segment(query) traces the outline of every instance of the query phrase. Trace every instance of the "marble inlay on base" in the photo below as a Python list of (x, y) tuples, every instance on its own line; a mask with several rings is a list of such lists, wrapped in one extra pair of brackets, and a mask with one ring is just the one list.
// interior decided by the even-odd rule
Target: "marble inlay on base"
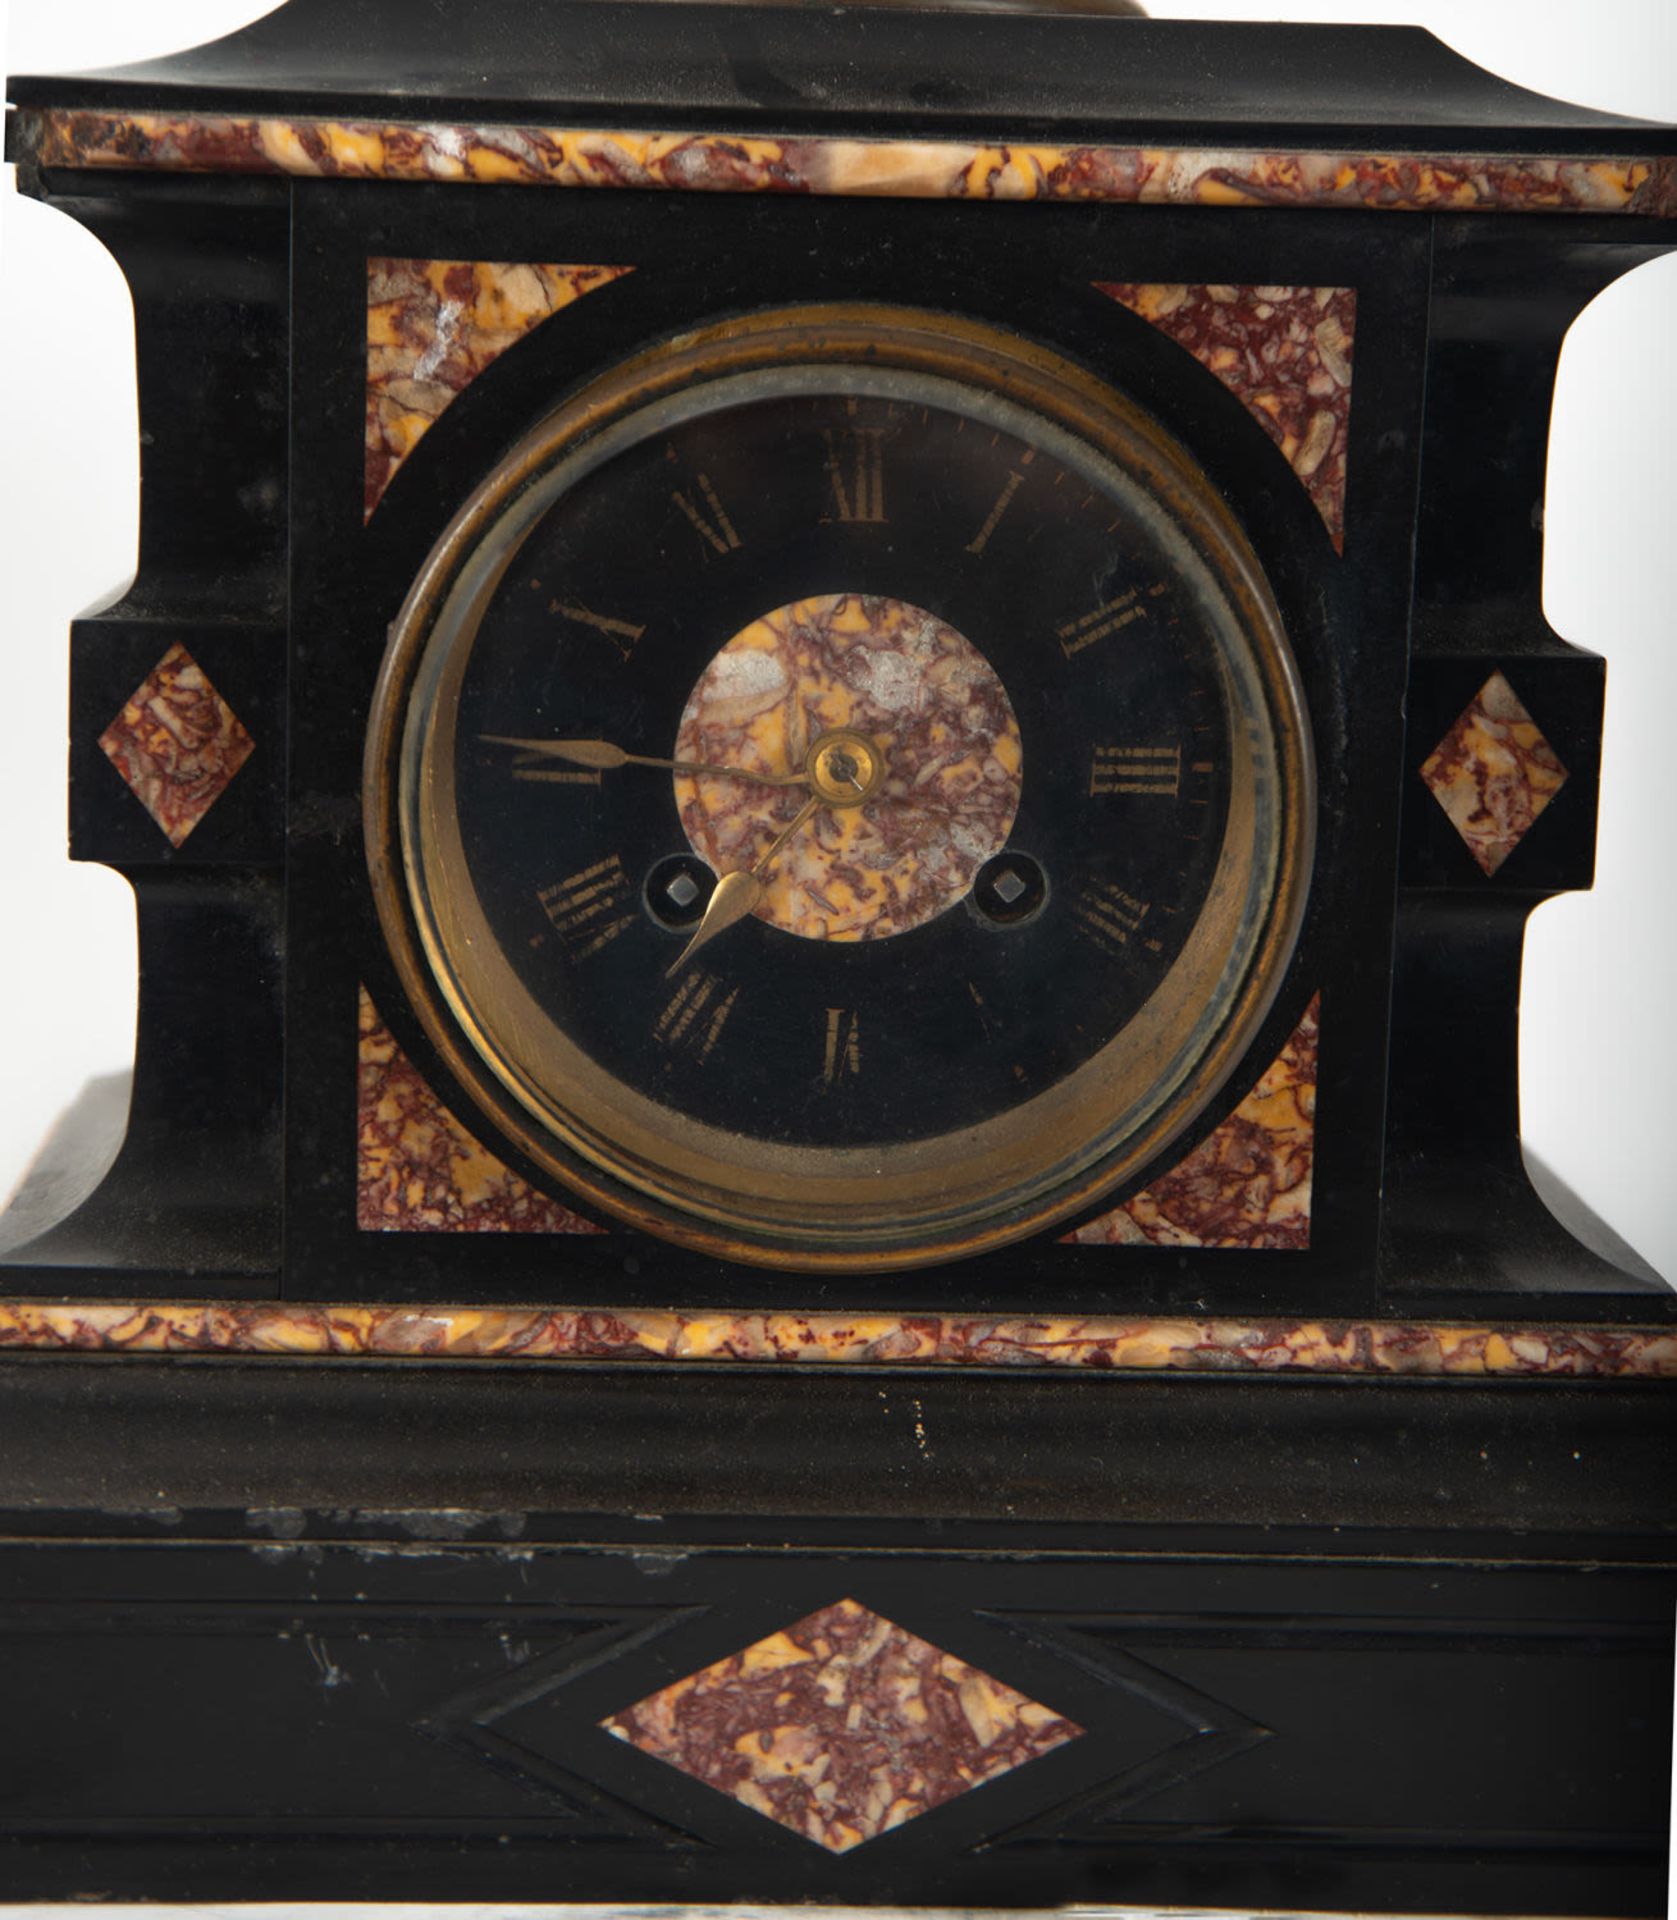
[(603, 1720), (605, 1730), (834, 1853), (843, 1853), (1082, 1735), (1082, 1727), (851, 1600), (843, 1599)]
[(130, 1301), (0, 1301), (0, 1350), (418, 1358), (429, 1360), (664, 1361), (686, 1364), (1043, 1367), (1115, 1371), (1204, 1371), (1247, 1375), (1283, 1371), (1365, 1376), (1677, 1379), (1677, 1329), (1507, 1323), (1468, 1325), (1369, 1321), (1249, 1320), (1100, 1316), (911, 1315), (683, 1310)]
[(171, 646), (100, 737), (98, 744), (170, 841), (179, 848), (222, 795), (255, 748), (256, 743), (183, 645)]
[[(792, 603), (762, 615), (725, 644), (701, 676), (682, 716), (674, 758), (781, 774), (803, 766), (811, 741), (831, 729), (853, 729), (883, 746), (890, 769), (875, 801), (853, 808), (821, 810), (782, 848), (757, 916), (795, 935), (846, 941), (888, 936), (916, 928), (967, 896), (979, 867), (1004, 847), (1019, 803), (1022, 755), (1018, 725), (1002, 684), (978, 650), (940, 619), (895, 599), (835, 593)], [(691, 846), (718, 874), (751, 867), (798, 812), (807, 795), (802, 788), (757, 787), (733, 778), (675, 776), (675, 799)]]
[(540, 1193), (479, 1144), (440, 1101), (394, 1040), (364, 987), (360, 991), (358, 1065), (357, 1224), (363, 1231), (402, 1232), (597, 1234), (605, 1230)]
[(1343, 552), (1347, 446), (1350, 414), (1356, 295), (1352, 288), (1097, 282), (1098, 289), (1166, 333), (1226, 385), (1279, 448), (1320, 513), (1337, 551)]
[(508, 347), (579, 297), (633, 270), (627, 267), (377, 258), (368, 260), (368, 342), (364, 516), (369, 517), (400, 465), (449, 404)]
[(44, 109), (18, 115), (18, 156), (49, 166), (606, 188), (1005, 200), (1071, 200), (1230, 207), (1299, 206), (1461, 212), (1627, 213), (1669, 218), (1677, 209), (1677, 161), (1667, 158), (1556, 156), (985, 144), (966, 141), (769, 137), (723, 133), (258, 118)]
[(1486, 875), (1494, 875), (1568, 779), (1568, 772), (1500, 670), (1489, 678), (1422, 765), (1419, 774)]
[(1238, 1108), (1176, 1167), (1122, 1204), (1064, 1237), (1084, 1245), (1141, 1245), (1304, 1249), (1310, 1238), (1320, 996), (1315, 996), (1278, 1057)]

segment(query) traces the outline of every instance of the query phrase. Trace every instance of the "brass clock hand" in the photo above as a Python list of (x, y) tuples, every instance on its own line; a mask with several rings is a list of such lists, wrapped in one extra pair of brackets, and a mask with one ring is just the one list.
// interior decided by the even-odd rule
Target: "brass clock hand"
[(680, 971), (696, 952), (721, 933), (751, 914), (766, 893), (765, 876), (781, 849), (824, 803), (812, 794), (750, 870), (738, 869), (720, 877), (699, 925), (683, 952), (667, 971), (666, 979)]
[[(749, 915), (765, 897), (765, 875), (782, 848), (821, 805), (844, 810), (860, 805), (876, 792), (888, 771), (885, 753), (878, 741), (849, 728), (838, 728), (820, 734), (809, 746), (803, 776), (814, 790), (799, 811), (750, 870), (737, 870), (721, 877), (698, 928), (665, 978), (673, 977), (708, 941)], [(791, 784), (791, 776), (782, 776), (782, 784)]]
[[(485, 734), (478, 736), (485, 742), (517, 748), (527, 758), (556, 758), (580, 766), (607, 770), (629, 765), (649, 766), (684, 774), (735, 778), (766, 786), (783, 787), (810, 785), (811, 777), (807, 770), (775, 774), (728, 766), (660, 758), (628, 752), (612, 743), (594, 739), (568, 740), (540, 740)], [(514, 766), (515, 777), (529, 779), (544, 778), (541, 772)]]

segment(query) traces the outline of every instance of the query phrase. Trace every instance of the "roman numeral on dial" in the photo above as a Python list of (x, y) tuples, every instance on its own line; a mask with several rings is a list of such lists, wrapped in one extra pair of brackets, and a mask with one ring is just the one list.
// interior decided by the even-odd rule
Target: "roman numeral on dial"
[(670, 496), (704, 542), (719, 555), (740, 548), (741, 541), (708, 475), (700, 471), (696, 477), (692, 492), (677, 490)]
[(654, 1038), (667, 1049), (703, 1065), (713, 1051), (739, 995), (738, 985), (727, 991), (720, 977), (701, 969), (688, 970), (671, 999), (661, 1011), (654, 1025)]
[(883, 444), (886, 429), (876, 428), (823, 429), (826, 452), (825, 462), (833, 517), (844, 523), (884, 523), (886, 519), (883, 474)]
[(597, 953), (633, 924), (638, 917), (632, 908), (632, 890), (620, 859), (615, 855), (538, 891), (540, 904), (571, 957), (579, 962)]
[(549, 611), (573, 623), (589, 627), (605, 636), (616, 648), (626, 662), (646, 628), (609, 616), (600, 614), (577, 602), (565, 602), (555, 599), (549, 603)]
[(859, 1030), (859, 1015), (851, 1009), (828, 1008), (826, 1014), (823, 1085), (830, 1090), (847, 1077), (859, 1076), (861, 1069)]
[(600, 782), (600, 771), (590, 770), (538, 767), (513, 767), (512, 778), (517, 781), (537, 783), (587, 785), (598, 786)]
[(1105, 952), (1115, 955), (1139, 936), (1150, 909), (1150, 903), (1140, 901), (1115, 884), (1091, 882), (1084, 887), (1074, 902), (1072, 910), (1079, 928)]
[(1014, 495), (1023, 483), (1024, 474), (1010, 470), (999, 496), (979, 531), (964, 549), (968, 554), (976, 557), (981, 555), (1012, 502)]
[(1089, 789), (1090, 796), (1110, 794), (1149, 794), (1176, 797), (1181, 791), (1181, 756), (1179, 747), (1096, 746), (1093, 753)]
[(1130, 590), (1101, 605), (1094, 610), (1057, 628), (1056, 633), (1066, 657), (1071, 658), (1089, 646), (1144, 617), (1145, 610), (1136, 591)]

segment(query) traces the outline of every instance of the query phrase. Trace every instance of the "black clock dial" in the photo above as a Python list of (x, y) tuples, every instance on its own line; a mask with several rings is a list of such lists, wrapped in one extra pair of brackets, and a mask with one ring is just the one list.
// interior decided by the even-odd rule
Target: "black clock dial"
[(545, 421), (461, 510), (398, 620), (369, 744), (369, 836), (381, 914), (418, 1009), (469, 1091), (530, 1157), (643, 1226), (747, 1258), (808, 1265), (907, 1264), (1051, 1224), (1158, 1146), (1205, 1100), (1274, 989), (1308, 871), (1308, 753), (1285, 643), (1257, 567), (1187, 458), (1107, 388), (1000, 337), (921, 317), (844, 312), (739, 322), (624, 368)]
[[(677, 1111), (752, 1138), (823, 1146), (900, 1145), (998, 1115), (1066, 1077), (1133, 1020), (1176, 960), (1212, 886), (1227, 808), (1230, 722), (1206, 615), (1150, 523), (1045, 446), (947, 402), (825, 388), (738, 400), (632, 444), (554, 501), (484, 613), (461, 690), (454, 760), (467, 867), (488, 923), (531, 997), (601, 1068)], [(808, 713), (800, 749), (828, 717), (863, 724), (900, 774), (860, 810), (912, 887), (918, 834), (962, 832), (961, 798), (935, 818), (914, 803), (928, 733), (940, 725), (942, 650), (913, 649), (920, 629), (896, 610), (923, 611), (967, 641), (1003, 699), (979, 714), (974, 758), (985, 754), (984, 723), (1013, 737), (1012, 817), (989, 857), (1017, 854), (1045, 897), (1019, 920), (960, 885), (930, 889), (929, 916), (904, 930), (833, 939), (752, 917), (671, 973), (691, 934), (647, 895), (659, 864), (692, 851), (672, 774), (653, 767), (581, 770), (504, 745), (507, 740), (599, 738), (649, 757), (672, 757), (694, 690), (725, 643), (780, 608), (817, 609), (767, 632), (779, 678), (736, 733), (772, 736), (781, 771), (802, 762), (786, 735)], [(759, 826), (762, 844), (797, 810), (803, 790), (707, 781), (713, 805)], [(816, 826), (786, 850), (808, 894), (825, 885)], [(979, 790), (972, 827), (994, 829), (994, 791)]]

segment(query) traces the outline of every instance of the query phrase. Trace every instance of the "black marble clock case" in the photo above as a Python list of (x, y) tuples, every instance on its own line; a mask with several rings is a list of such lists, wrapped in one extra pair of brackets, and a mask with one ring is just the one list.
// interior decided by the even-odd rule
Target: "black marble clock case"
[[(117, 252), (136, 292), (146, 452), (141, 574), (126, 601), (73, 631), (72, 848), (129, 876), (139, 904), (145, 975), (129, 1141), (101, 1191), (62, 1227), (12, 1254), (20, 1287), (101, 1266), (130, 1288), (191, 1268), (200, 1297), (393, 1300), (581, 1297), (631, 1304), (785, 1304), (785, 1279), (699, 1258), (626, 1230), (560, 1243), (491, 1235), (370, 1236), (355, 1229), (355, 1010), (362, 982), (438, 1092), (471, 1114), (404, 1007), (374, 921), (360, 840), (360, 755), (388, 620), (458, 502), (524, 427), (589, 374), (696, 321), (778, 304), (857, 297), (976, 316), (1049, 344), (1107, 377), (1170, 425), (1242, 518), (1274, 585), (1305, 678), (1321, 782), (1316, 867), (1307, 920), (1273, 1012), (1218, 1102), (1139, 1181), (1175, 1162), (1261, 1074), (1315, 990), (1323, 1002), (1312, 1242), (1308, 1251), (1099, 1248), (1042, 1241), (914, 1276), (848, 1276), (827, 1299), (851, 1306), (1326, 1314), (1658, 1315), (1670, 1293), (1598, 1228), (1582, 1252), (1532, 1193), (1519, 1157), (1515, 1082), (1518, 967), (1525, 915), (1552, 892), (1588, 884), (1592, 869), (1603, 665), (1556, 640), (1536, 607), (1538, 547), (1527, 504), (1541, 487), (1545, 396), (1564, 327), (1596, 289), (1663, 245), (1638, 222), (1347, 213), (483, 191), (473, 186), (81, 176), (43, 184)], [(364, 530), (361, 523), (366, 258), (376, 256), (626, 262), (636, 269), (501, 355), (426, 434)], [(1336, 554), (1306, 493), (1234, 396), (1170, 340), (1095, 290), (1109, 278), (1354, 286), (1358, 324), (1344, 556)], [(262, 746), (181, 849), (170, 848), (97, 747), (99, 732), (155, 660), (164, 618)], [(1414, 770), (1490, 673), (1513, 662), (1570, 777), (1531, 839), (1488, 882)]]
[[(1538, 605), (1545, 414), (1561, 335), (1596, 290), (1677, 242), (1677, 222), (1619, 217), (777, 200), (29, 170), (22, 183), (102, 238), (134, 290), (144, 453), (140, 574), (125, 601), (72, 633), (71, 846), (133, 880), (144, 970), (131, 1123), (110, 1177), (67, 1221), (13, 1251), (5, 1291), (23, 1297), (820, 1306), (1659, 1323), (1673, 1301), (1624, 1249), (1583, 1250), (1532, 1194), (1518, 1151), (1514, 1022), (1525, 915), (1591, 875), (1603, 664), (1555, 638)], [(700, 1899), (1027, 1906), (1079, 1902), (1652, 1914), (1662, 1902), (1670, 1684), (1672, 1394), (1658, 1382), (1144, 1376), (2, 1354), (0, 1892), (18, 1897)], [(590, 370), (701, 316), (834, 295), (955, 308), (1042, 339), (1114, 379), (1180, 435), (1245, 520), (1283, 604), (1308, 684), (1324, 791), (1316, 894), (1287, 986), (1230, 1089), (1251, 1083), (1318, 986), (1324, 1021), (1314, 1244), (1298, 1254), (1024, 1246), (946, 1271), (815, 1282), (708, 1263), (647, 1240), (357, 1234), (354, 1227), (355, 1010), (360, 982), (443, 1090), (447, 1079), (401, 1008), (369, 914), (359, 841), (358, 753), (385, 622), (455, 503), (536, 413)], [(1124, 125), (1282, 147), (1409, 145), (1421, 101), (1465, 151), (1562, 149), (1584, 137), (1412, 39), (1195, 28), (1141, 24), (1121, 84), (1081, 41), (1091, 26), (850, 15), (644, 14), (506, 5), (433, 22), (435, 67), (481, 77), (404, 92), (400, 112), (605, 124), (826, 124), (854, 133)], [(838, 1859), (598, 1734), (601, 1715), (844, 1595), (1086, 1721), (1094, 1736)], [(1240, 405), (1172, 344), (1090, 289), (1097, 278), (1355, 286), (1359, 306), (1345, 556)], [(361, 528), (367, 255), (632, 262), (637, 270), (509, 351), (447, 410)], [(170, 851), (95, 744), (167, 638), (183, 640), (262, 747), (180, 851)], [(1494, 667), (1510, 670), (1572, 776), (1531, 838), (1487, 881), (1413, 772)], [(381, 114), (412, 19), (342, 0), (328, 16), (300, 5), (170, 83), (202, 105)], [(23, 104), (136, 101), (133, 82), (18, 83)], [(1181, 74), (1222, 76), (1184, 110)]]

